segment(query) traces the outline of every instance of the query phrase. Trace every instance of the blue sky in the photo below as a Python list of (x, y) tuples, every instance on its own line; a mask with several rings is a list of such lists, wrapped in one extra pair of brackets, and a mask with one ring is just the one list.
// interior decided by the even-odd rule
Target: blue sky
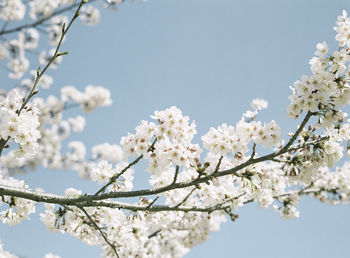
[[(116, 12), (103, 9), (100, 24), (95, 27), (85, 27), (78, 23), (74, 24), (62, 49), (69, 52), (59, 69), (48, 73), (54, 77), (55, 82), (49, 92), (39, 92), (42, 96), (58, 93), (61, 87), (71, 85), (82, 88), (89, 84), (101, 85), (110, 89), (115, 103), (110, 107), (100, 109), (87, 117), (87, 126), (83, 134), (74, 134), (70, 140), (84, 140), (88, 147), (105, 142), (119, 143), (120, 138), (130, 131), (143, 119), (148, 119), (154, 111), (175, 105), (197, 122), (198, 140), (211, 126), (215, 127), (223, 123), (235, 124), (254, 98), (260, 97), (269, 101), (269, 108), (260, 115), (261, 120), (266, 121), (273, 119), (280, 125), (284, 137), (297, 126), (298, 121), (290, 120), (286, 114), (290, 92), (289, 86), (303, 74), (309, 74), (308, 61), (313, 55), (317, 43), (325, 40), (334, 51), (336, 46), (334, 39), (335, 33), (333, 29), (337, 17), (345, 9), (350, 12), (349, 1), (303, 0), (288, 1), (280, 0), (268, 1), (250, 0), (243, 1), (225, 0), (150, 0), (145, 3), (137, 0), (133, 3), (126, 3)], [(350, 237), (349, 206), (330, 206), (305, 197), (300, 204), (301, 217), (294, 220), (283, 220), (272, 209), (260, 210), (253, 203), (238, 210), (239, 220), (223, 224), (220, 232), (212, 234), (208, 242), (193, 249), (186, 257), (190, 258), (205, 257), (273, 258), (348, 257), (350, 250)], [(34, 214), (31, 220), (14, 227), (0, 225), (0, 237), (6, 249), (18, 255), (30, 258), (42, 257), (46, 252), (53, 252), (65, 258), (86, 257), (99, 257), (99, 248), (87, 246), (67, 235), (49, 233)], [(98, 187), (93, 183), (82, 180), (72, 171), (49, 171), (41, 169), (22, 176), (32, 188), (41, 186), (46, 190), (61, 194), (67, 188), (71, 186), (92, 192)], [(13, 81), (7, 80), (6, 71), (0, 71), (3, 84), (13, 86)], [(135, 175), (144, 178), (141, 165)], [(145, 182), (140, 179), (136, 183), (141, 186)], [(33, 61), (33, 70), (37, 66)]]

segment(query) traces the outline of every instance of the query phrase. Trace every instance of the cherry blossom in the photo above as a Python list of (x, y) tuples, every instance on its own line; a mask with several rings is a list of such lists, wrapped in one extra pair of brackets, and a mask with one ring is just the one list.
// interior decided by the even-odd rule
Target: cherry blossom
[[(50, 95), (44, 99), (38, 92), (53, 85), (53, 78), (45, 73), (50, 68), (54, 69), (60, 66), (66, 52), (61, 52), (60, 48), (71, 25), (79, 17), (85, 25), (95, 25), (100, 19), (99, 9), (83, 1), (79, 3), (70, 0), (40, 1), (35, 0), (28, 3), (4, 0), (1, 4), (0, 18), (6, 21), (23, 20), (26, 14), (35, 22), (47, 21), (48, 40), (53, 49), (40, 51), (39, 62), (44, 68), (30, 71), (30, 77), (22, 79), (21, 86), (1, 93), (0, 100), (0, 218), (3, 224), (15, 225), (33, 216), (39, 203), (44, 203), (45, 210), (38, 216), (49, 231), (71, 235), (89, 245), (101, 246), (103, 257), (182, 257), (193, 247), (202, 243), (228, 219), (236, 221), (241, 206), (254, 201), (263, 209), (271, 207), (283, 218), (290, 219), (302, 216), (302, 211), (297, 210), (302, 196), (309, 196), (330, 204), (350, 203), (350, 161), (336, 168), (344, 154), (349, 154), (350, 122), (342, 109), (350, 103), (350, 49), (350, 21), (345, 10), (338, 18), (335, 29), (338, 49), (332, 52), (325, 41), (317, 44), (315, 54), (309, 62), (310, 73), (293, 82), (287, 114), (292, 120), (302, 116), (302, 121), (293, 132), (284, 132), (276, 121), (259, 121), (259, 113), (268, 108), (268, 102), (262, 99), (254, 99), (251, 104), (252, 110), (245, 111), (238, 122), (232, 125), (224, 123), (216, 128), (212, 127), (196, 142), (196, 123), (175, 106), (155, 111), (149, 120), (143, 120), (136, 126), (134, 131), (126, 133), (118, 142), (97, 144), (90, 149), (82, 142), (75, 139), (75, 134), (83, 131), (86, 124), (85, 116), (99, 108), (112, 105), (112, 97), (109, 90), (101, 86), (87, 85), (83, 91), (69, 84), (61, 88), (59, 96)], [(59, 170), (73, 170), (80, 176), (96, 183), (97, 193), (90, 193), (70, 187), (61, 195), (49, 193), (41, 189), (33, 189), (25, 182), (15, 178), (17, 173), (34, 170), (39, 166)], [(17, 29), (15, 36), (0, 46), (0, 59), (8, 63), (10, 78), (21, 79), (30, 65), (25, 53), (38, 47), (40, 36), (34, 25)], [(141, 162), (145, 162), (148, 185), (145, 189), (135, 188), (134, 179), (141, 173), (134, 168)], [(104, 6), (111, 9), (124, 1), (105, 1)], [(76, 11), (72, 17), (64, 16), (61, 7)], [(0, 257), (17, 257), (5, 251), (0, 244)], [(64, 111), (77, 107), (78, 114), (71, 116)], [(60, 257), (49, 252), (44, 258), (55, 258)], [(5, 28), (2, 33), (9, 33)]]

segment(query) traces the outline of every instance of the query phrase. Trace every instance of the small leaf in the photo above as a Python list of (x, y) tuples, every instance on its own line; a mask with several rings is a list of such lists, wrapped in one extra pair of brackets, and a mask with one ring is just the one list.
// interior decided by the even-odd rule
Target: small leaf
[(60, 52), (62, 53), (58, 53), (57, 56), (69, 55), (68, 54), (70, 53), (66, 52)]

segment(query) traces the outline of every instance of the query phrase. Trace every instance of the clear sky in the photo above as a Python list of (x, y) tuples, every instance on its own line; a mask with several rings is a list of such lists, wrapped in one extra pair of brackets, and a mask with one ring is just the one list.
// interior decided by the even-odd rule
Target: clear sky
[[(334, 27), (337, 16), (345, 9), (350, 12), (350, 2), (346, 0), (264, 0), (150, 0), (146, 3), (137, 0), (133, 3), (126, 3), (116, 12), (102, 10), (100, 25), (93, 27), (80, 26), (79, 22), (74, 24), (62, 49), (69, 52), (58, 70), (49, 71), (56, 81), (49, 92), (40, 92), (41, 96), (57, 93), (62, 86), (73, 85), (82, 88), (89, 84), (101, 85), (110, 89), (115, 103), (110, 107), (100, 109), (87, 117), (87, 126), (83, 134), (72, 134), (71, 140), (84, 140), (88, 147), (105, 142), (119, 143), (120, 138), (130, 131), (143, 119), (148, 119), (154, 111), (175, 105), (196, 121), (199, 136), (203, 134), (212, 126), (216, 127), (222, 123), (235, 124), (254, 98), (259, 97), (269, 101), (269, 108), (259, 116), (264, 122), (274, 119), (280, 124), (284, 137), (297, 126), (299, 121), (290, 120), (285, 113), (291, 91), (288, 87), (303, 74), (310, 74), (308, 62), (313, 55), (317, 43), (326, 40), (334, 50)], [(208, 242), (193, 249), (186, 257), (191, 258), (207, 257), (238, 258), (330, 258), (345, 258), (350, 256), (350, 206), (330, 206), (305, 197), (300, 204), (301, 217), (294, 220), (283, 220), (272, 209), (260, 210), (253, 203), (238, 210), (239, 217), (238, 221), (224, 223), (220, 232), (212, 234)], [(87, 257), (99, 257), (99, 248), (88, 246), (67, 235), (49, 233), (38, 219), (38, 214), (33, 214), (30, 220), (13, 227), (0, 224), (0, 236), (6, 250), (22, 257), (39, 258), (49, 251), (66, 258)], [(49, 171), (41, 169), (19, 177), (26, 180), (32, 188), (39, 187), (60, 194), (70, 186), (92, 192), (99, 187), (93, 183), (82, 180), (72, 171)], [(0, 71), (1, 81), (8, 88), (14, 84), (8, 79), (5, 71)], [(136, 177), (145, 178), (141, 165), (135, 173)], [(137, 186), (144, 185), (144, 179), (138, 179)], [(33, 61), (33, 70), (37, 66)]]

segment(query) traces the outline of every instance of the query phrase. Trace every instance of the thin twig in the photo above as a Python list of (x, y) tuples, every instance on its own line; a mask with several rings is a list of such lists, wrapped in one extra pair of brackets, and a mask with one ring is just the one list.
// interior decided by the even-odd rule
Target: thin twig
[(176, 166), (175, 173), (172, 184), (175, 184), (176, 183), (179, 171), (179, 166)]
[(255, 157), (256, 151), (256, 143), (254, 142), (252, 150), (252, 155), (251, 153), (250, 159), (253, 159)]
[(100, 189), (95, 193), (95, 195), (99, 195), (101, 193), (105, 192), (106, 188), (112, 184), (122, 175), (129, 169), (133, 166), (135, 165), (142, 159), (143, 155), (138, 156), (133, 162), (129, 163), (125, 168), (121, 170), (122, 171), (118, 173), (111, 177), (108, 183), (106, 184)]
[(83, 207), (79, 207), (79, 209), (83, 211), (83, 212), (90, 221), (95, 228), (96, 229), (98, 230), (104, 239), (106, 243), (110, 246), (118, 258), (119, 258), (119, 255), (117, 251), (115, 246), (108, 240), (106, 235), (97, 224), (93, 219), (87, 212)]
[(212, 174), (213, 175), (218, 172), (223, 159), (223, 156), (220, 156), (220, 157), (214, 171)]
[(146, 208), (148, 209), (149, 208), (159, 199), (159, 196), (157, 196)]
[(157, 234), (161, 232), (161, 229), (160, 229), (156, 231), (147, 237), (149, 238), (149, 239), (156, 236), (157, 235), (159, 235)]
[(194, 187), (187, 195), (181, 202), (174, 206), (176, 208), (180, 207), (181, 205), (185, 203), (192, 194), (197, 188), (198, 187)]
[(299, 145), (289, 149), (289, 151), (293, 151), (297, 150), (302, 149), (308, 146), (317, 144), (324, 141), (329, 140), (329, 136), (323, 136), (325, 137), (320, 137), (320, 138), (313, 141), (307, 142), (303, 144)]
[(37, 70), (37, 72), (33, 87), (32, 88), (29, 94), (18, 111), (18, 116), (25, 107), (28, 102), (36, 93), (36, 88), (41, 78), (46, 71), (49, 67), (55, 60), (58, 57), (66, 54), (68, 53), (58, 53), (59, 50), (65, 36), (67, 32), (73, 23), (79, 15), (79, 12), (81, 8), (87, 1), (88, 0), (82, 0), (79, 5), (68, 25), (66, 28), (64, 23), (63, 23), (61, 36), (55, 51), (53, 55), (42, 71), (41, 72), (39, 67)]
[[(133, 166), (137, 164), (143, 157), (143, 154), (138, 157), (132, 162), (130, 163), (123, 169), (121, 171), (110, 178), (109, 182), (96, 192), (95, 195), (99, 195), (100, 193), (104, 193), (108, 186), (109, 186), (112, 184), (122, 175), (129, 169)], [(154, 146), (157, 140), (157, 138), (156, 138), (146, 152), (153, 151)]]
[(66, 104), (61, 108), (57, 110), (54, 111), (52, 110), (45, 113), (39, 114), (42, 116), (48, 115), (53, 116), (54, 116), (65, 110), (68, 110), (72, 108), (78, 107), (81, 105), (78, 103), (74, 103), (70, 104)]

